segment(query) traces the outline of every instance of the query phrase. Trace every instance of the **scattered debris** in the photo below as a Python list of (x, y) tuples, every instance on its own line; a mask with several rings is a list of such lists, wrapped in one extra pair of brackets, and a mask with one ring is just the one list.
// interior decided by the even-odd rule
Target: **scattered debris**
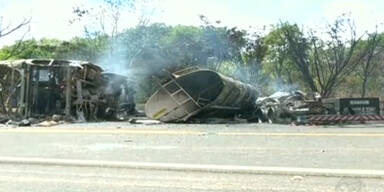
[(148, 125), (157, 124), (161, 124), (161, 121), (148, 119), (138, 119), (132, 118), (131, 120), (130, 118), (128, 122), (132, 124), (143, 124)]
[(230, 118), (216, 118), (212, 117), (204, 118), (194, 118), (188, 121), (189, 123), (204, 124), (242, 124), (249, 123), (249, 120), (241, 118), (234, 116), (236, 117)]
[(8, 122), (9, 120), (10, 119), (4, 116), (0, 116), (0, 124), (3, 124)]
[(290, 180), (294, 182), (301, 182), (305, 179), (304, 178), (303, 176), (297, 176), (299, 175), (291, 177), (291, 179)]
[(15, 121), (11, 120), (9, 120), (4, 124), (9, 125), (13, 125), (18, 126), (19, 123)]
[(32, 125), (37, 124), (42, 120), (38, 120), (40, 119), (29, 117), (31, 118), (28, 118), (29, 121)]
[(52, 121), (44, 121), (38, 124), (36, 125), (38, 126), (45, 127), (49, 127), (60, 124), (56, 121), (50, 120)]
[(21, 121), (18, 123), (18, 126), (21, 126), (19, 127), (24, 126), (31, 126), (31, 122), (27, 119), (25, 119)]
[(52, 116), (52, 120), (58, 122), (64, 120), (64, 117), (62, 115), (58, 115), (56, 114)]

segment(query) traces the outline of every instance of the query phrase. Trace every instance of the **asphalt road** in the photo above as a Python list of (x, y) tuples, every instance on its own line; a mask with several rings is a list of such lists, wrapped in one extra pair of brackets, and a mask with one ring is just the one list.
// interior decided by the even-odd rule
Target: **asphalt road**
[(2, 165), (0, 172), (0, 191), (8, 191), (6, 192), (18, 191), (38, 192), (45, 191), (76, 192), (82, 192), (86, 191), (99, 192), (136, 191), (134, 192), (149, 191), (153, 192), (198, 191), (263, 191), (268, 192), (272, 191), (307, 192), (358, 192), (362, 191), (377, 192), (384, 191), (384, 182), (378, 179), (327, 177), (295, 176), (271, 175), (231, 174), (188, 172), (156, 171), (140, 170), (118, 169), (48, 166), (3, 165)]
[[(384, 171), (384, 125), (361, 125), (338, 127), (315, 127), (260, 124), (184, 125), (179, 124), (147, 125), (131, 125), (127, 123), (89, 123), (87, 124), (63, 125), (46, 128), (16, 128), (4, 127), (0, 128), (0, 162), (2, 157), (77, 160), (132, 162), (136, 162), (199, 165), (258, 167), (273, 167), (294, 169), (347, 170)], [(125, 188), (129, 191), (188, 191), (336, 191), (354, 191), (345, 186), (360, 187), (360, 191), (384, 191), (384, 179), (366, 178), (341, 178), (341, 176), (315, 176), (288, 174), (252, 174), (182, 171), (146, 170), (123, 168), (82, 167), (63, 165), (56, 166), (0, 163), (0, 191), (121, 191)]]

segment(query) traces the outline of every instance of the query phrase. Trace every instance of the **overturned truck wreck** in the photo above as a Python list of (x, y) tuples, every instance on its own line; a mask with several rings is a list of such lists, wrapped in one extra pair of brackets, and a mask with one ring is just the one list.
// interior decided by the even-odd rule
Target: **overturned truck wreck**
[[(55, 114), (65, 115), (69, 119), (77, 118), (79, 120), (95, 120), (101, 117), (105, 116), (105, 110), (109, 107), (116, 108), (116, 95), (112, 94), (105, 94), (107, 88), (110, 89), (110, 74), (106, 78), (102, 73), (103, 69), (89, 62), (68, 60), (28, 59), (29, 60), (0, 61), (0, 114), (12, 119), (20, 119), (30, 117), (44, 117)], [(122, 89), (124, 86), (117, 85), (115, 89)], [(122, 94), (118, 90), (113, 93)], [(122, 84), (127, 83), (123, 81), (118, 82)]]
[(379, 98), (328, 98), (322, 99), (319, 94), (316, 93), (307, 95), (300, 91), (292, 91), (290, 92), (277, 92), (270, 96), (259, 98), (256, 102), (258, 108), (261, 112), (259, 116), (260, 120), (265, 122), (268, 121), (272, 123), (283, 123), (306, 124), (317, 125), (355, 123), (362, 123), (370, 121), (384, 121), (384, 116), (380, 115), (380, 103)]
[(148, 117), (159, 120), (163, 122), (184, 122), (189, 120), (194, 117), (229, 117), (238, 114), (248, 114), (255, 109), (255, 101), (258, 95), (257, 91), (249, 85), (229, 78), (210, 70), (195, 68), (187, 68), (170, 74), (168, 78), (158, 81), (160, 88), (150, 97), (145, 106), (145, 112)]

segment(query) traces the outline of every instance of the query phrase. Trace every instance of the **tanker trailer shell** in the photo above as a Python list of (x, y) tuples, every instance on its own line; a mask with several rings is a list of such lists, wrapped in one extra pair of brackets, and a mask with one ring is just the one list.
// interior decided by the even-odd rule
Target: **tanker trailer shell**
[(194, 68), (192, 69), (187, 69), (171, 74), (171, 78), (160, 84), (160, 89), (157, 91), (150, 97), (145, 106), (145, 113), (150, 118), (159, 120), (163, 122), (184, 122), (193, 116), (196, 116), (204, 118), (209, 117), (217, 117), (233, 115), (240, 112), (253, 108), (257, 97), (257, 92), (249, 85), (222, 75), (210, 70)]

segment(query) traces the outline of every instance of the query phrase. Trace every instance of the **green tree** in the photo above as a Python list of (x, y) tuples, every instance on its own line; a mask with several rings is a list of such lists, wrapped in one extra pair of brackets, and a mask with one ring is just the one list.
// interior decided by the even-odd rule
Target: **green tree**
[[(89, 43), (89, 39), (79, 38), (75, 38), (69, 41), (58, 40), (56, 39), (43, 39), (37, 40), (33, 39), (17, 42), (13, 45), (7, 46), (0, 50), (0, 59), (28, 59), (33, 58), (40, 59), (38, 58), (60, 59), (85, 60), (95, 62), (99, 56), (101, 52), (105, 47), (107, 42), (105, 38), (99, 37), (100, 38)], [(95, 50), (94, 43), (100, 43), (100, 50)]]
[(378, 68), (383, 58), (384, 48), (382, 44), (382, 41), (383, 35), (378, 34), (377, 31), (372, 33), (368, 34), (368, 38), (360, 43), (360, 47), (361, 47), (357, 54), (358, 64), (358, 71), (357, 75), (361, 80), (362, 81), (361, 86), (361, 97), (365, 97), (367, 93), (368, 85), (369, 81), (373, 78), (373, 75)]
[(301, 73), (304, 81), (313, 92), (318, 92), (324, 97), (328, 97), (332, 95), (336, 89), (356, 68), (359, 59), (355, 59), (357, 47), (363, 36), (357, 36), (356, 32), (356, 28), (351, 19), (350, 19), (344, 15), (336, 19), (334, 23), (328, 25), (324, 34), (320, 34), (321, 36), (313, 30), (311, 30), (307, 37), (296, 25), (282, 24), (283, 34), (287, 41), (290, 55), (298, 69)]
[(283, 33), (283, 38), (285, 38), (287, 43), (289, 56), (293, 61), (300, 72), (303, 80), (306, 84), (309, 89), (314, 92), (319, 92), (315, 82), (313, 74), (311, 72), (310, 52), (311, 50), (310, 44), (308, 39), (296, 24), (292, 25), (288, 23), (282, 23), (280, 27)]
[(288, 85), (303, 85), (303, 81), (301, 81), (301, 75), (290, 54), (290, 50), (289, 49), (287, 40), (284, 35), (282, 27), (290, 27), (288, 26), (282, 26), (278, 25), (273, 27), (273, 29), (267, 34), (265, 38), (266, 46), (268, 47), (265, 60), (264, 67), (266, 71), (277, 84)]

